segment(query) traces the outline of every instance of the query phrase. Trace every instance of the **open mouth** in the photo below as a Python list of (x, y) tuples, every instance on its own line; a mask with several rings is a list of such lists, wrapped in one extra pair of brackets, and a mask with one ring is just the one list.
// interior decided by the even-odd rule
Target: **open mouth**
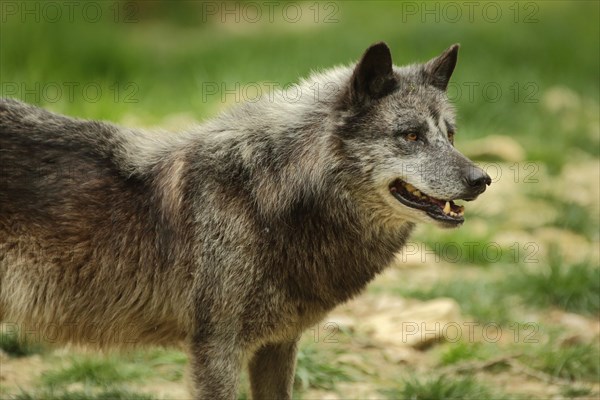
[(409, 207), (424, 211), (433, 219), (454, 225), (458, 225), (464, 223), (464, 206), (455, 204), (452, 200), (443, 200), (431, 197), (421, 192), (412, 185), (398, 179), (393, 181), (389, 188), (391, 194), (399, 201), (403, 204)]

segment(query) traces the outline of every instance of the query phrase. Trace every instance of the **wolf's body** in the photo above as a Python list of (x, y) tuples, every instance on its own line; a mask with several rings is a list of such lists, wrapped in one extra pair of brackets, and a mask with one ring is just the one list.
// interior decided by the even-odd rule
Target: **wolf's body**
[[(332, 308), (352, 297), (389, 264), (406, 241), (416, 221), (431, 220), (424, 211), (409, 207), (394, 198), (396, 177), (439, 199), (473, 198), (482, 191), (481, 173), (454, 149), (447, 138), (454, 119), (443, 94), (456, 60), (456, 46), (426, 65), (392, 69), (386, 45), (373, 45), (356, 67), (344, 67), (311, 77), (300, 85), (301, 99), (290, 103), (280, 96), (241, 106), (194, 129), (178, 134), (151, 133), (60, 116), (13, 100), (0, 100), (0, 318), (32, 336), (61, 343), (71, 342), (109, 347), (133, 344), (183, 344), (189, 348), (196, 398), (235, 398), (239, 372), (244, 361), (248, 360), (254, 398), (290, 398), (297, 341), (303, 330), (321, 320)], [(425, 155), (402, 135), (421, 128), (424, 142), (434, 153)], [(428, 168), (441, 162), (443, 169), (424, 175)], [(316, 82), (320, 89), (317, 96), (312, 88)]]

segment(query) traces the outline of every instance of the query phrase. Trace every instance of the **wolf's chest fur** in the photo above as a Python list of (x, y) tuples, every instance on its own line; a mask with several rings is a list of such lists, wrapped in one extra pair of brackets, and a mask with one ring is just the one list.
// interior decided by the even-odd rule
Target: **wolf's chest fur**
[[(260, 140), (258, 144), (251, 142), (240, 143), (238, 138), (231, 138), (221, 149), (199, 142), (191, 152), (193, 159), (204, 165), (220, 164), (219, 168), (206, 168), (204, 173), (184, 174), (194, 178), (185, 181), (194, 200), (185, 205), (191, 211), (184, 214), (197, 217), (196, 223), (190, 223), (196, 230), (191, 247), (196, 249), (199, 267), (195, 275), (199, 294), (196, 309), (201, 313), (214, 303), (229, 305), (222, 311), (239, 318), (244, 327), (243, 334), (249, 342), (273, 339), (269, 336), (297, 334), (320, 319), (325, 313), (362, 290), (371, 279), (391, 262), (394, 255), (407, 239), (413, 224), (408, 222), (396, 224), (395, 229), (384, 229), (374, 225), (358, 204), (361, 194), (340, 195), (335, 180), (340, 178), (326, 170), (311, 171), (324, 161), (313, 155), (325, 149), (301, 149), (295, 140), (290, 140), (288, 148), (272, 149), (278, 145)], [(334, 165), (336, 156), (327, 150), (328, 161)], [(364, 190), (357, 181), (348, 185), (358, 191)], [(224, 157), (226, 161), (215, 160), (215, 151)], [(310, 165), (300, 157), (314, 157)], [(310, 172), (319, 177), (317, 181), (311, 181)], [(248, 164), (244, 157), (259, 161)], [(211, 319), (210, 314), (199, 319)]]

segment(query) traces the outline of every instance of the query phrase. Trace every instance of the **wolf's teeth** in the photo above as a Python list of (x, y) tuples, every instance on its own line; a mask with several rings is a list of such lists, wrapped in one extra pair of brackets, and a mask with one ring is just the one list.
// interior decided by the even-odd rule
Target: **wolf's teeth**
[(413, 192), (417, 189), (412, 185), (410, 183), (406, 183), (406, 185), (405, 186), (408, 191), (412, 193)]
[(447, 201), (445, 204), (443, 211), (445, 214), (449, 214), (451, 211), (451, 207), (449, 202)]
[(418, 197), (422, 197), (422, 195), (420, 191), (416, 189), (411, 193), (414, 195)]

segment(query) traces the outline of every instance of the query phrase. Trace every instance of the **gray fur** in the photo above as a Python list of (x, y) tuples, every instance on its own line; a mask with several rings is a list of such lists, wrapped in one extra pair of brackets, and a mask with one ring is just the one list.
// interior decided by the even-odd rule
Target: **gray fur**
[[(428, 64), (393, 68), (387, 45), (377, 44), (368, 49), (360, 63), (315, 74), (298, 85), (302, 95), (297, 102), (289, 102), (280, 94), (235, 108), (189, 131), (173, 134), (126, 129), (107, 123), (71, 119), (8, 98), (0, 101), (0, 319), (53, 341), (110, 347), (137, 344), (184, 344), (190, 351), (195, 399), (235, 399), (240, 368), (248, 361), (254, 399), (291, 398), (297, 340), (304, 330), (319, 321), (334, 307), (356, 295), (395, 258), (417, 221), (433, 222), (424, 213), (399, 203), (389, 192), (389, 184), (399, 177), (430, 195), (442, 199), (473, 198), (478, 195), (465, 182), (465, 168), (474, 168), (453, 146), (446, 134), (455, 117), (443, 91), (456, 61), (456, 45)], [(407, 142), (405, 133), (418, 128), (422, 142)], [(309, 88), (317, 81), (321, 90), (317, 99)]]

